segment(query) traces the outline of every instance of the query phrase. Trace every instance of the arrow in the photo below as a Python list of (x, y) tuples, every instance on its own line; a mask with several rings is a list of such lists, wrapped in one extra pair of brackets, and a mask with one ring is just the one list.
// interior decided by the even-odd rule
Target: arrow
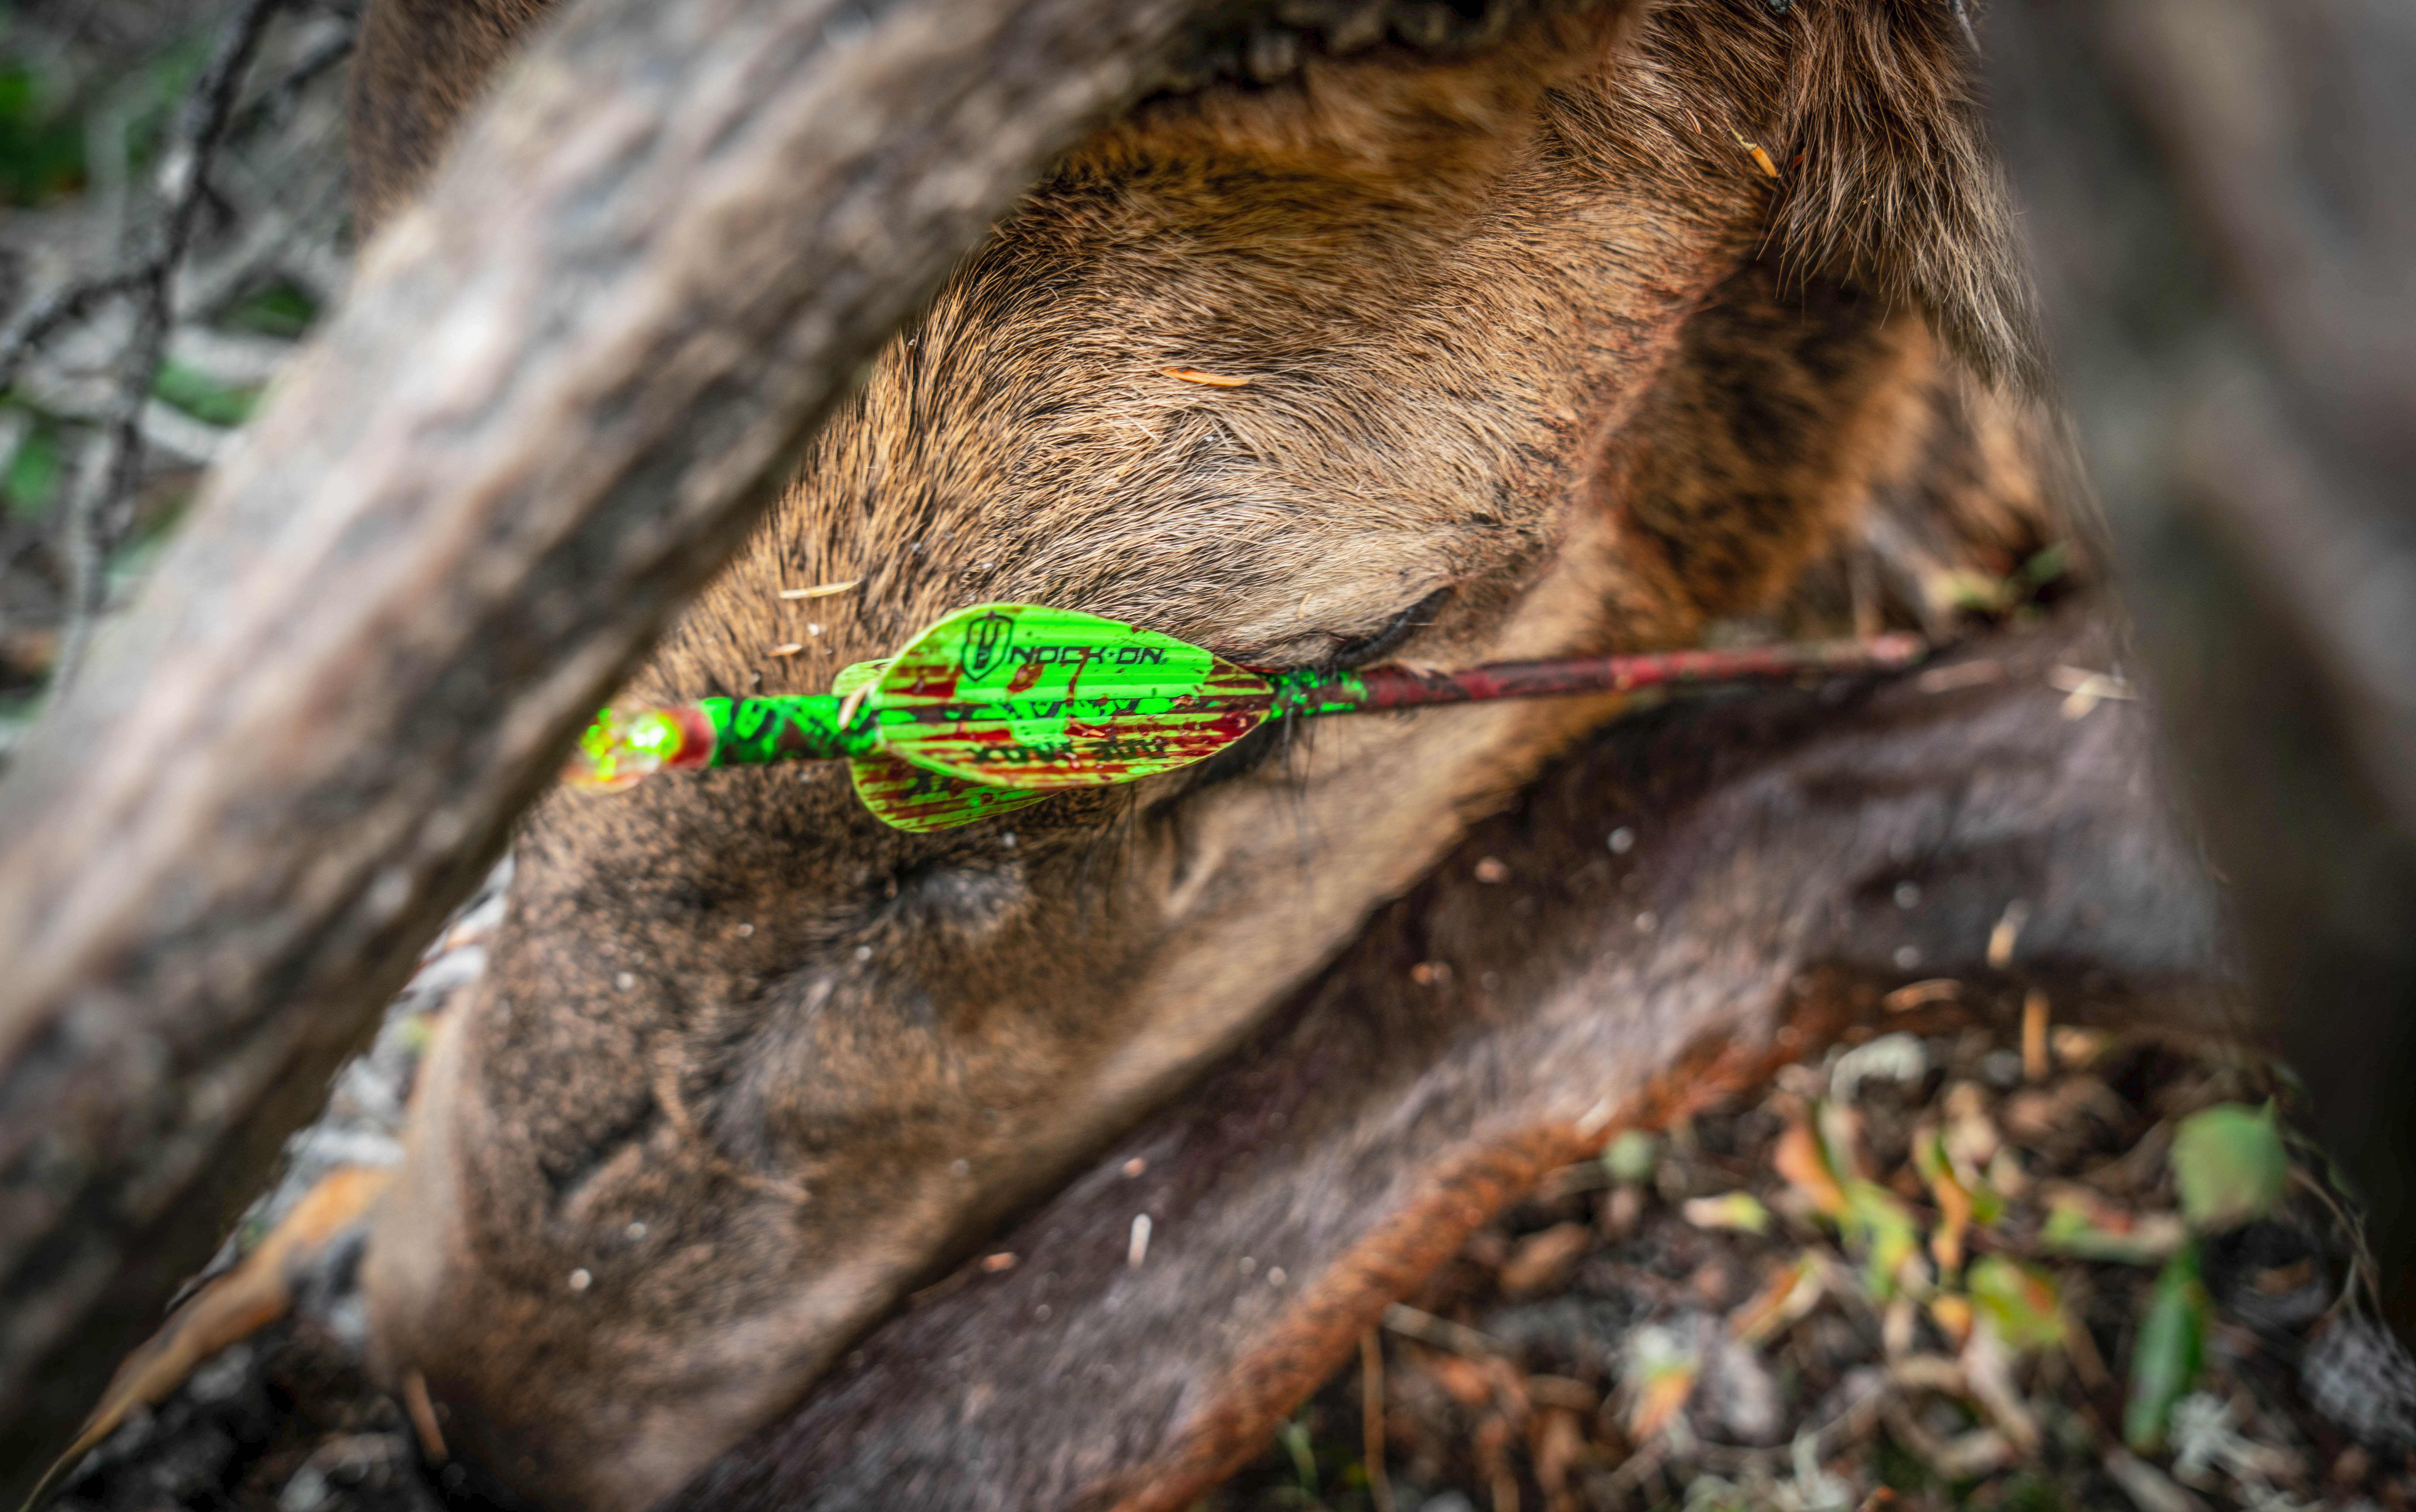
[(914, 831), (949, 828), (1027, 806), (1059, 790), (1125, 783), (1191, 764), (1226, 748), (1273, 717), (1317, 717), (1422, 706), (1904, 669), (1926, 654), (1925, 642), (1910, 634), (1838, 641), (1493, 664), (1449, 674), (1393, 668), (1283, 672), (1248, 668), (1158, 632), (1067, 609), (991, 603), (957, 611), (926, 629), (894, 657), (844, 669), (828, 695), (704, 700), (693, 705), (622, 715), (607, 709), (583, 735), (565, 779), (599, 791), (625, 786), (652, 772), (809, 759), (849, 759), (859, 798), (887, 823)]

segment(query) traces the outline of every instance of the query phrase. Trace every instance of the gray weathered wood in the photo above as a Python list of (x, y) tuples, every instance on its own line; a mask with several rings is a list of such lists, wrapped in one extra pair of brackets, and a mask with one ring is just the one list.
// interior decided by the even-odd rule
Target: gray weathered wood
[(2416, 135), (2416, 12), (2397, 0), (2027, 0), (1993, 9), (1986, 36), (2008, 157), (2026, 202), (2063, 382), (2106, 514), (2127, 601), (2138, 620), (2171, 749), (2226, 874), (2269, 1030), (2311, 1084), (2320, 1131), (2368, 1192), (2387, 1307), (2405, 1334), (2416, 1322), (2416, 168), (2402, 145)]
[(1191, 7), (1178, 0), (585, 0), (532, 54), (430, 192), (366, 253), (355, 294), (285, 380), (238, 454), (218, 473), (131, 619), (102, 637), (80, 683), (21, 756), (0, 797), (0, 1482), (23, 1479), (180, 1278), (193, 1269), (406, 970), (414, 949), (477, 877), (583, 719), (748, 529), (798, 441), (865, 357), (1073, 132), (1127, 93)]

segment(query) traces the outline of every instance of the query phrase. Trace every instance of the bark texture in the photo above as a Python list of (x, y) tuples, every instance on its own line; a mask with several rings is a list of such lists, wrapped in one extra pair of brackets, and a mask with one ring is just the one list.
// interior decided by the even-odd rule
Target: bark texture
[(1066, 140), (1133, 89), (1191, 7), (1180, 0), (588, 0), (538, 45), (420, 203), (367, 249), (355, 292), (212, 483), (130, 621), (102, 637), (79, 685), (22, 754), (0, 802), (0, 1482), (21, 1486), (181, 1278), (197, 1266), (406, 972), (415, 948), (477, 879), (582, 721), (753, 522), (798, 442), (875, 346)]
[(2154, 679), (2167, 740), (2225, 873), (2270, 1032), (2311, 1085), (2322, 1133), (2369, 1195), (2386, 1309), (2406, 1337), (2416, 1323), (2416, 174), (2398, 144), (2416, 133), (2416, 10), (2384, 0), (2029, 0), (1995, 10), (1987, 35), (2004, 143), (2027, 203), (2058, 358)]

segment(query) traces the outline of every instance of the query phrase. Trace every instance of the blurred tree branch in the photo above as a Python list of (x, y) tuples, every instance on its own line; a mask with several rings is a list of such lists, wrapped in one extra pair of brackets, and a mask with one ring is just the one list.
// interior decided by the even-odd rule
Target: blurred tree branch
[(2416, 1318), (2416, 173), (2400, 145), (2416, 136), (2416, 10), (2387, 0), (2027, 0), (1993, 11), (1987, 39), (2005, 146), (2026, 203), (2068, 400), (2111, 529), (2120, 577), (2152, 670), (2169, 748), (2226, 875), (2266, 1027), (2310, 1085), (2320, 1131), (2369, 1197), (2386, 1312), (2408, 1337)]
[(128, 619), (101, 635), (83, 676), (25, 746), (0, 798), (0, 1270), (10, 1301), (0, 1343), (0, 1439), (39, 1455), (183, 1275), (198, 1265), (405, 974), (417, 947), (473, 883), (592, 710), (752, 524), (805, 433), (860, 364), (1067, 140), (1130, 92), (1191, 8), (1182, 0), (895, 0), (872, 6), (787, 0), (588, 0), (542, 39), (419, 206), (388, 228), (355, 290), (207, 488)]

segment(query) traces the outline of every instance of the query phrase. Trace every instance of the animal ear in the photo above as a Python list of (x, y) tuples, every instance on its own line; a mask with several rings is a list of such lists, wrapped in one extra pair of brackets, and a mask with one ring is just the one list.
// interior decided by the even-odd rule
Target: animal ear
[(1801, 0), (1793, 7), (1783, 140), (1801, 157), (1788, 167), (1774, 228), (1789, 264), (1922, 304), (1939, 336), (1983, 374), (2036, 393), (2044, 377), (2033, 292), (2007, 187), (1987, 134), (1974, 39), (1956, 0)]

